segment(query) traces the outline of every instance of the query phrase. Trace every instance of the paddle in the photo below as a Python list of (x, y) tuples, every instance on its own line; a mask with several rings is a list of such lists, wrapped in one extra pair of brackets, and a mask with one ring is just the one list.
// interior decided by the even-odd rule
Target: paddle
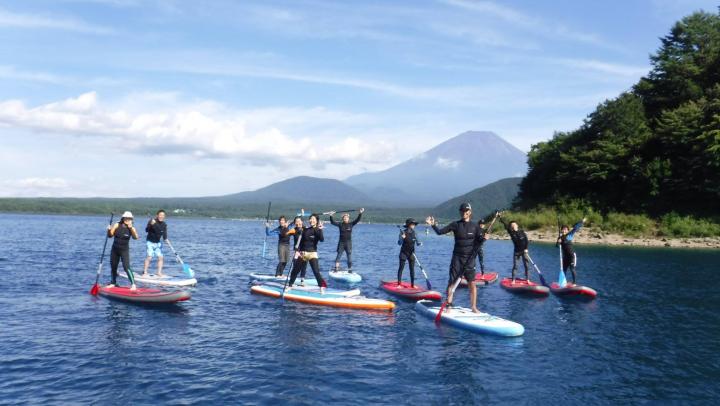
[(428, 278), (427, 274), (424, 269), (424, 268), (417, 257), (415, 253), (413, 253), (413, 257), (414, 257), (416, 262), (420, 268), (423, 275), (426, 281), (426, 285), (428, 290), (432, 290), (432, 286)]
[[(442, 303), (437, 315), (436, 315), (435, 319), (435, 323), (440, 323), (441, 321), (441, 316), (448, 303), (446, 297), (446, 300)], [(462, 278), (462, 276), (461, 276), (456, 279), (448, 293), (448, 297), (450, 294), (454, 294), (454, 293)]]
[(294, 269), (296, 262), (298, 259), (298, 250), (300, 243), (302, 239), (302, 231), (295, 246), (293, 258), (293, 263), (290, 270), (287, 275), (285, 281), (283, 285), (283, 289), (281, 293), (281, 301), (284, 302), (284, 297), (286, 289), (288, 285), (290, 276)]
[(562, 235), (562, 231), (559, 214), (558, 213), (557, 220), (559, 232), (558, 243), (559, 253), (560, 267), (558, 279), (558, 285), (561, 287), (566, 287), (567, 283), (566, 277), (563, 268), (563, 262), (562, 245), (561, 241)]
[[(266, 231), (265, 235), (262, 252), (262, 258), (265, 259), (266, 255), (267, 242), (267, 238), (268, 236)], [(269, 201), (268, 206), (266, 218), (266, 226), (268, 222), (269, 224), (270, 219), (271, 203), (271, 201)]]
[(358, 210), (356, 209), (350, 209), (348, 210), (337, 210), (325, 212), (322, 213), (322, 215), (328, 215), (336, 213), (344, 213), (355, 212)]
[(531, 263), (538, 274), (541, 280), (541, 284), (547, 287), (549, 287), (542, 273), (539, 269), (535, 263), (529, 255), (530, 254), (525, 254)]
[[(98, 295), (99, 289), (99, 279), (102, 269), (102, 267), (106, 250), (107, 243), (109, 239), (107, 236), (107, 230), (105, 233), (105, 239), (102, 253), (99, 262), (95, 283), (90, 290), (90, 294), (94, 296)], [(114, 216), (114, 213), (112, 213), (109, 221), (109, 225), (113, 225), (112, 224)]]
[(170, 247), (176, 258), (178, 262), (182, 265), (183, 269), (183, 270), (190, 278), (194, 278), (195, 274), (191, 267), (187, 264), (185, 264), (179, 255), (174, 248), (169, 239), (167, 239), (168, 246)]

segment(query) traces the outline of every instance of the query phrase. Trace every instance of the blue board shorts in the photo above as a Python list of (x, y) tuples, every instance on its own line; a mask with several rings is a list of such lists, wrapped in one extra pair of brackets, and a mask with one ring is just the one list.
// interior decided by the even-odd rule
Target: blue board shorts
[(164, 256), (162, 250), (162, 242), (155, 243), (153, 242), (148, 241), (146, 242), (147, 248), (147, 257), (156, 257), (161, 258)]

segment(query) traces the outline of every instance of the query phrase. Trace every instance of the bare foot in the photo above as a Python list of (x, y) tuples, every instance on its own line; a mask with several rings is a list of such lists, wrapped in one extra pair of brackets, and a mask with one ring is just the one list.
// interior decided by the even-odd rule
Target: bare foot
[(131, 291), (136, 291), (137, 289), (136, 285), (134, 284), (132, 284), (130, 288)]
[(473, 308), (471, 309), (473, 313), (480, 313), (480, 312), (477, 308)]

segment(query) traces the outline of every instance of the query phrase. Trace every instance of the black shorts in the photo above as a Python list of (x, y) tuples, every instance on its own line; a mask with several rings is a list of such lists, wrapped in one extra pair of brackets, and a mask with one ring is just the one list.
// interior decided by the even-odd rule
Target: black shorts
[(453, 255), (452, 257), (450, 269), (449, 274), (449, 284), (454, 283), (458, 278), (463, 277), (469, 281), (473, 281), (475, 278), (475, 263), (474, 256), (469, 256)]

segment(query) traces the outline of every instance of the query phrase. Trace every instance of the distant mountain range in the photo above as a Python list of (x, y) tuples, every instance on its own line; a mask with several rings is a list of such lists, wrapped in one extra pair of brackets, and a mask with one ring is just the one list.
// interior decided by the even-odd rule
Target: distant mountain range
[(367, 205), (378, 202), (360, 191), (338, 180), (305, 176), (300, 176), (281, 181), (253, 191), (243, 192), (223, 196), (203, 198), (203, 199), (222, 200), (226, 202), (247, 203), (258, 203), (270, 201), (300, 204), (317, 203), (324, 204), (342, 204)]
[(366, 173), (348, 177), (345, 182), (377, 200), (407, 207), (430, 207), (473, 189), (504, 178), (524, 176), (527, 170), (526, 154), (492, 132), (469, 131), (452, 138), (417, 156), (383, 171)]
[(436, 217), (450, 219), (458, 217), (458, 210), (461, 203), (466, 202), (471, 203), (473, 210), (474, 218), (479, 219), (492, 213), (497, 209), (501, 209), (509, 208), (519, 192), (519, 185), (522, 179), (518, 177), (503, 179), (482, 187), (478, 188), (467, 193), (449, 200), (437, 206), (433, 209), (433, 213)]

